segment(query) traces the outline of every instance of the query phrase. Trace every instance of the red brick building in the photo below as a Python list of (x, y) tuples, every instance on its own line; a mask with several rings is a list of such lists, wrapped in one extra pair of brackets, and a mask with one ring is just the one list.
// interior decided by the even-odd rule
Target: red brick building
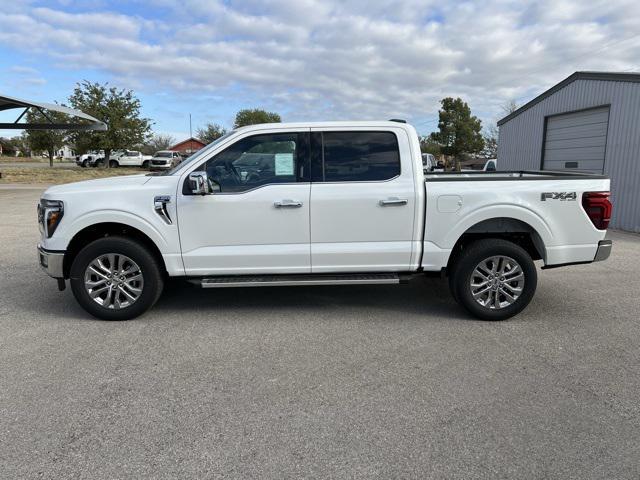
[(194, 137), (192, 137), (169, 147), (169, 150), (177, 152), (184, 155), (189, 155), (201, 149), (207, 145), (202, 142)]

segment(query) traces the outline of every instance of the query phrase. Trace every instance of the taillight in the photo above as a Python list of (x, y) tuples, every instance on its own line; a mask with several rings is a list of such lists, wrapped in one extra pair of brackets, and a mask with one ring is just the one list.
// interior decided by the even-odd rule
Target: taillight
[(610, 192), (584, 192), (582, 198), (582, 206), (595, 227), (600, 230), (605, 230), (608, 228), (612, 212), (612, 204), (609, 199), (610, 197)]

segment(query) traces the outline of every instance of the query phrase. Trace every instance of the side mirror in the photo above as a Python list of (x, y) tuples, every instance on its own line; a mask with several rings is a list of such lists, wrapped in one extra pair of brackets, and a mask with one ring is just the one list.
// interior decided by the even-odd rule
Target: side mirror
[(205, 195), (213, 193), (212, 189), (210, 187), (208, 177), (206, 171), (197, 171), (189, 174), (189, 179), (191, 192), (195, 195)]

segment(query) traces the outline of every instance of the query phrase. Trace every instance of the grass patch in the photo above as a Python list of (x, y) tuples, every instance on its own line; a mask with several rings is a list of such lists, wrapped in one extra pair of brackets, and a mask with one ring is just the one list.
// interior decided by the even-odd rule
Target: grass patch
[(57, 168), (35, 168), (3, 167), (0, 163), (0, 171), (3, 175), (0, 179), (0, 184), (14, 183), (25, 184), (38, 184), (55, 185), (80, 181), (94, 179), (135, 174), (148, 173), (148, 171), (140, 168), (79, 168), (75, 169)]
[[(49, 164), (49, 159), (41, 157), (18, 157), (4, 156), (0, 156), (0, 165), (4, 163), (13, 163), (11, 164), (20, 163), (38, 163)], [(58, 163), (67, 164), (75, 164), (75, 161), (68, 159), (63, 160), (55, 159), (53, 164), (60, 164)]]

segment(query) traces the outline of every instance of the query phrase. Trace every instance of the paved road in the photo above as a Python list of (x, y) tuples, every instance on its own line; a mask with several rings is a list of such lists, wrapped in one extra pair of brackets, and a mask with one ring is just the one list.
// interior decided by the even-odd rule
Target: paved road
[(89, 320), (67, 291), (62, 293), (37, 269), (34, 248), (38, 236), (34, 212), (39, 190), (0, 188), (0, 471), (1, 478), (385, 478), (638, 478), (640, 474), (640, 236), (613, 232), (614, 254), (606, 263), (541, 272), (538, 293), (526, 312), (506, 323), (485, 323), (469, 319), (452, 301), (443, 282), (428, 279), (405, 287), (311, 287), (206, 291), (174, 282), (156, 307), (143, 318), (121, 324)]

